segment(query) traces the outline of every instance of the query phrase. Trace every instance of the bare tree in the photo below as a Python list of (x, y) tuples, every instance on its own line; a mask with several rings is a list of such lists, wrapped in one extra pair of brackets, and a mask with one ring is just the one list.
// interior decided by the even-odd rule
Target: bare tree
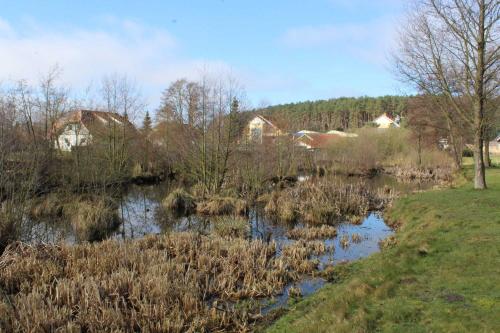
[(104, 77), (101, 81), (101, 87), (100, 89), (102, 102), (106, 111), (120, 114), (133, 121), (141, 114), (142, 114), (146, 106), (141, 92), (135, 81), (130, 79), (125, 75), (119, 75), (115, 73)]
[(496, 0), (422, 0), (415, 2), (415, 6), (409, 15), (408, 24), (400, 33), (399, 51), (395, 58), (396, 68), (402, 79), (412, 84), (422, 93), (445, 97), (450, 104), (454, 117), (458, 117), (473, 131), (474, 163), (475, 168), (474, 187), (478, 189), (486, 189), (485, 168), (483, 156), (483, 147), (487, 117), (486, 116), (486, 104), (498, 94), (499, 86), (499, 35), (500, 3)]
[(53, 144), (52, 127), (59, 117), (69, 108), (68, 89), (64, 87), (57, 85), (59, 77), (62, 73), (62, 69), (56, 65), (49, 70), (46, 75), (41, 77), (39, 86), (40, 92), (38, 99), (38, 107), (43, 118), (44, 130), (44, 137), (47, 139), (50, 146)]

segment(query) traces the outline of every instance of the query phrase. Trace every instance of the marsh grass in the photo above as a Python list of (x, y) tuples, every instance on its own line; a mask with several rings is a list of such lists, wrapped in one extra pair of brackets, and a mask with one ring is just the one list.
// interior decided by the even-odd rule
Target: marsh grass
[(16, 209), (9, 204), (4, 205), (0, 206), (0, 255), (7, 245), (16, 240), (20, 238), (21, 232), (21, 224), (22, 216), (19, 216)]
[[(260, 314), (258, 303), (251, 300), (280, 294), (286, 285), (295, 281), (305, 273), (313, 273), (319, 263), (310, 257), (328, 250), (322, 242), (296, 242), (281, 249), (278, 256), (275, 243), (265, 243), (259, 240), (250, 241), (239, 238), (227, 239), (213, 235), (205, 236), (193, 233), (174, 233), (161, 236), (148, 236), (142, 239), (122, 242), (111, 240), (98, 243), (86, 243), (74, 246), (62, 245), (42, 245), (34, 246), (18, 243), (11, 244), (0, 258), (0, 288), (5, 296), (0, 299), (0, 330), (9, 332), (70, 330), (75, 331), (133, 331), (168, 332), (248, 331)], [(241, 307), (233, 305), (246, 300), (249, 306)]]
[(292, 229), (287, 232), (287, 237), (291, 239), (317, 240), (320, 239), (330, 239), (336, 237), (337, 233), (337, 230), (334, 226), (323, 225), (318, 227), (310, 227), (298, 228)]
[(206, 199), (198, 203), (196, 209), (197, 213), (204, 215), (211, 216), (229, 215), (240, 216), (246, 215), (248, 212), (248, 205), (246, 201), (242, 199), (231, 197), (225, 197), (215, 196)]
[(239, 217), (225, 216), (215, 218), (212, 222), (215, 233), (221, 237), (226, 238), (232, 238), (237, 237), (244, 238), (248, 236), (250, 232), (250, 225), (248, 220), (244, 218)]
[(323, 179), (313, 182), (307, 182), (301, 183), (294, 187), (285, 189), (279, 192), (277, 191), (272, 194), (269, 201), (265, 207), (266, 213), (280, 220), (287, 222), (294, 222), (299, 220), (309, 224), (324, 224), (331, 223), (343, 216), (350, 215), (360, 216), (366, 215), (370, 208), (380, 206), (378, 198), (376, 193), (369, 190), (364, 182), (352, 183), (347, 183), (333, 179)]
[(162, 202), (162, 207), (168, 210), (170, 210), (180, 214), (188, 214), (194, 212), (196, 208), (195, 198), (185, 190), (181, 188), (178, 188), (171, 192)]
[(55, 219), (61, 218), (65, 215), (67, 207), (68, 198), (63, 199), (61, 195), (57, 193), (51, 193), (47, 195), (36, 199), (35, 199), (31, 205), (29, 212), (29, 216), (34, 219), (52, 218)]
[[(498, 315), (499, 273), (498, 269), (500, 236), (500, 218), (498, 200), (500, 196), (500, 169), (491, 169), (486, 170), (489, 189), (482, 191), (473, 190), (470, 182), (454, 188), (417, 193), (397, 200), (387, 214), (399, 227), (397, 234), (386, 241), (383, 251), (346, 266), (346, 274), (336, 283), (327, 285), (318, 292), (295, 305), (292, 310), (270, 328), (268, 332), (327, 332), (331, 331), (344, 332), (496, 332), (500, 326), (500, 319)], [(472, 169), (466, 169), (468, 176), (472, 175)]]
[(117, 211), (117, 207), (111, 200), (102, 198), (94, 198), (75, 201), (69, 209), (71, 215), (70, 220), (76, 236), (79, 241), (98, 241), (106, 238), (120, 225), (121, 221)]

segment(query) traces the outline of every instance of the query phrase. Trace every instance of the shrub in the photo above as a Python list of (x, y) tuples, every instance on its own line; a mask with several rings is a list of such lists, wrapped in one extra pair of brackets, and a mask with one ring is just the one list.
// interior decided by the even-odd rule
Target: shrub
[(196, 205), (194, 197), (183, 189), (179, 188), (170, 193), (162, 202), (162, 206), (166, 209), (174, 211), (178, 213), (188, 214), (194, 211), (196, 207)]
[(71, 222), (73, 228), (76, 236), (79, 241), (96, 241), (104, 239), (109, 236), (111, 232), (115, 230), (120, 225), (120, 219), (117, 212), (117, 208), (109, 200), (101, 199), (96, 199), (92, 200), (80, 200), (73, 204)]

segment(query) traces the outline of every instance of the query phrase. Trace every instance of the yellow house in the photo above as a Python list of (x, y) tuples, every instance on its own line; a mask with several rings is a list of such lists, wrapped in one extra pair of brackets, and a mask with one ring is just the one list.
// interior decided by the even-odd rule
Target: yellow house
[(260, 115), (256, 115), (253, 119), (249, 121), (246, 132), (248, 141), (261, 144), (270, 141), (274, 138), (285, 134), (282, 130), (278, 128), (275, 124), (268, 119)]

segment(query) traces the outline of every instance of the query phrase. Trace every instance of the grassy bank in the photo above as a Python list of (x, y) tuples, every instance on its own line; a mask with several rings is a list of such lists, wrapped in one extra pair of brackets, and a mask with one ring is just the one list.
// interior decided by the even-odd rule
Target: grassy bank
[(290, 312), (269, 328), (269, 332), (365, 332), (369, 331), (404, 332), (500, 332), (500, 318), (497, 313), (500, 306), (500, 288), (498, 284), (500, 273), (500, 169), (491, 169), (486, 172), (490, 188), (485, 191), (474, 191), (469, 184), (457, 188), (416, 194), (399, 200), (388, 214), (391, 221), (401, 224), (396, 237), (397, 243), (383, 252), (347, 266), (338, 283), (329, 285), (314, 295), (293, 306)]

